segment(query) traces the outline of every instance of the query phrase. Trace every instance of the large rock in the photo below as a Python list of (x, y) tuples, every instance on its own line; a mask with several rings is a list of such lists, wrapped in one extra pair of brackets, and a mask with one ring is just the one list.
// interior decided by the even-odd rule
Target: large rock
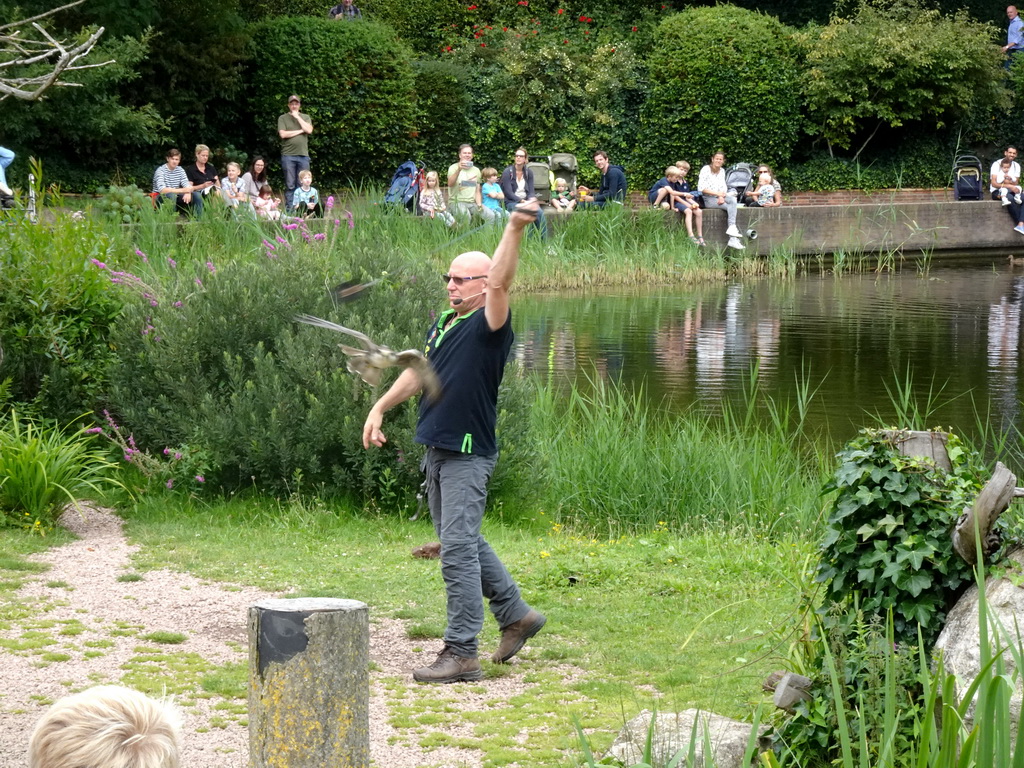
[[(976, 585), (968, 590), (948, 614), (946, 623), (935, 645), (935, 652), (942, 651), (946, 670), (956, 675), (958, 696), (975, 680), (980, 670), (979, 593)], [(989, 617), (997, 619), (1003, 629), (989, 631), (989, 636), (994, 650), (997, 642), (1003, 648), (1015, 634), (1017, 624), (1024, 626), (1024, 588), (1016, 586), (1006, 579), (990, 577), (986, 582), (986, 598)], [(1022, 703), (1022, 681), (1018, 678), (1015, 691), (1010, 700), (1012, 738), (1015, 738)], [(1018, 548), (1009, 553), (1008, 559), (1016, 564), (1024, 566), (1024, 549)], [(1012, 653), (1004, 653), (1003, 658), (1008, 675), (1015, 669)], [(973, 722), (973, 704), (967, 717)]]
[[(712, 748), (714, 764), (719, 768), (744, 768), (743, 759), (752, 730), (752, 724), (739, 722), (716, 714), (693, 709), (678, 713), (661, 713), (657, 715), (652, 742), (654, 765), (663, 765), (681, 750), (687, 756), (696, 718), (700, 719), (696, 729), (696, 743), (695, 747), (696, 765), (704, 765), (704, 735), (707, 730)], [(627, 722), (607, 752), (625, 765), (632, 765), (642, 760), (653, 713), (645, 710), (632, 720)], [(766, 741), (759, 739), (759, 752), (771, 747)]]

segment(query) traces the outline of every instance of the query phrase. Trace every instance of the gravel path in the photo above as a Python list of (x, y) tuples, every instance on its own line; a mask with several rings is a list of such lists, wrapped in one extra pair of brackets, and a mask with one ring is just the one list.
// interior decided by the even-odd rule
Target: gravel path
[[(173, 697), (185, 712), (183, 765), (192, 768), (243, 768), (248, 762), (247, 730), (244, 724), (244, 702), (204, 693), (198, 679), (212, 667), (247, 662), (246, 616), (249, 605), (272, 595), (253, 588), (205, 582), (187, 574), (164, 570), (144, 572), (140, 581), (118, 581), (132, 571), (131, 558), (137, 547), (128, 544), (122, 532), (122, 521), (109, 511), (90, 508), (85, 517), (67, 513), (62, 520), (80, 539), (30, 558), (50, 566), (46, 572), (31, 575), (13, 599), (33, 608), (0, 632), (0, 640), (20, 641), (33, 648), (0, 648), (0, 768), (24, 768), (28, 740), (34, 722), (50, 703), (64, 695), (103, 682), (120, 683), (142, 664), (142, 674), (160, 674), (145, 663), (172, 666), (169, 679), (187, 686)], [(425, 734), (396, 731), (388, 722), (390, 705), (414, 703), (417, 691), (449, 699), (462, 710), (494, 711), (496, 699), (504, 702), (530, 688), (514, 665), (510, 674), (484, 680), (482, 686), (421, 686), (412, 682), (409, 668), (431, 661), (439, 644), (408, 640), (402, 622), (371, 615), (370, 642), (371, 670), (370, 734), (372, 763), (389, 768), (457, 768), (481, 766), (481, 752), (444, 746), (426, 751), (417, 744)], [(143, 636), (153, 632), (180, 633), (186, 637), (180, 644), (160, 645)], [(159, 649), (148, 660), (139, 646)], [(472, 737), (471, 731), (456, 733), (449, 729), (448, 734)]]

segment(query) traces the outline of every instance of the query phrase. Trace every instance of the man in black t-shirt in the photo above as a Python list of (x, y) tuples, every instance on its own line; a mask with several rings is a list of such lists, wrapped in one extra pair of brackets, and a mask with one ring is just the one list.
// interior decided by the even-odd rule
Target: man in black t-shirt
[[(426, 354), (441, 383), (441, 398), (421, 400), (415, 441), (428, 446), (424, 462), (428, 502), (432, 520), (441, 542), (441, 566), (447, 594), (447, 622), (444, 645), (435, 662), (412, 672), (416, 681), (445, 683), (484, 677), (478, 658), (477, 636), (482, 627), (484, 596), (501, 629), (501, 639), (492, 659), (496, 664), (508, 661), (545, 625), (545, 617), (525, 603), (515, 582), (480, 532), (489, 481), (498, 456), (495, 435), (498, 390), (513, 339), (508, 289), (515, 275), (524, 228), (536, 219), (539, 203), (528, 199), (511, 214), (493, 260), (480, 251), (463, 253), (452, 262), (446, 280), (449, 305), (427, 333)], [(416, 395), (422, 387), (415, 370), (407, 368), (388, 391), (372, 407), (364, 425), (363, 444), (381, 446), (387, 441), (381, 430), (384, 412)]]

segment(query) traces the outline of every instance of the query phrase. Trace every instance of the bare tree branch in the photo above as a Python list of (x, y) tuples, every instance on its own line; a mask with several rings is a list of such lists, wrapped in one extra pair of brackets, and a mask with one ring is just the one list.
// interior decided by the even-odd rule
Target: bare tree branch
[[(77, 86), (82, 84), (58, 80), (67, 72), (106, 66), (115, 60), (89, 64), (78, 63), (91, 52), (104, 32), (104, 28), (100, 27), (81, 43), (55, 39), (39, 22), (63, 11), (81, 4), (85, 0), (77, 0), (32, 17), (0, 25), (0, 101), (10, 97), (31, 101), (40, 99), (50, 86)], [(46, 62), (50, 69), (39, 74), (19, 77), (13, 76), (14, 68), (38, 65)], [(27, 39), (23, 33), (34, 31), (40, 39)]]

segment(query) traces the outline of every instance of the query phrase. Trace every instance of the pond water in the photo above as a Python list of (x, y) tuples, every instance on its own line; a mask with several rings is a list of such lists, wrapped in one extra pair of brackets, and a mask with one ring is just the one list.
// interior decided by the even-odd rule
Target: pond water
[(780, 402), (795, 403), (801, 381), (815, 391), (808, 410), (809, 425), (834, 440), (845, 441), (861, 427), (897, 419), (890, 394), (910, 378), (918, 407), (935, 402), (927, 423), (976, 436), (979, 417), (991, 426), (1024, 428), (1021, 410), (1021, 309), (1024, 298), (1024, 267), (1012, 267), (1005, 259), (978, 257), (969, 265), (934, 266), (928, 270), (859, 275), (808, 274), (793, 278), (746, 280), (692, 287), (674, 287), (638, 292), (622, 290), (583, 294), (520, 294), (515, 297), (516, 358), (542, 378), (566, 389), (572, 381), (586, 389), (594, 376), (644, 390), (647, 398), (679, 412), (691, 406), (716, 412), (725, 403), (741, 403), (751, 384), (751, 370), (757, 367), (760, 391)]

